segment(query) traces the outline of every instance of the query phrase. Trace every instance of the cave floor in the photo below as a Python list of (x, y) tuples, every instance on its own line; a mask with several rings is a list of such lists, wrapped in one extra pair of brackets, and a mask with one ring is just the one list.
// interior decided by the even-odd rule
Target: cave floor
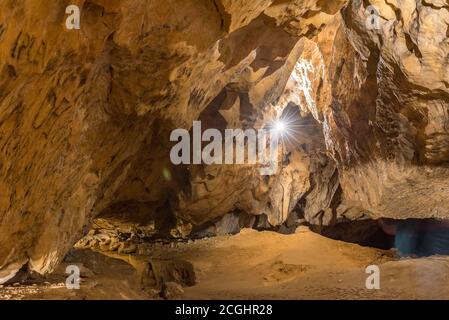
[[(154, 289), (145, 288), (143, 276), (148, 261), (163, 261), (174, 269), (188, 282), (194, 278), (195, 284), (175, 287), (166, 297), (176, 299), (444, 299), (449, 298), (449, 257), (435, 257), (416, 259), (395, 259), (393, 251), (385, 251), (329, 239), (314, 233), (301, 226), (295, 234), (285, 235), (269, 232), (261, 232), (245, 229), (239, 235), (217, 237), (157, 247), (148, 255), (107, 253), (86, 249), (73, 251), (55, 273), (44, 280), (34, 280), (30, 279), (0, 288), (0, 299), (160, 299), (160, 293)], [(65, 286), (65, 267), (71, 264), (81, 266), (81, 289), (68, 291)], [(380, 268), (380, 290), (369, 290), (364, 286), (368, 276), (365, 272), (366, 266), (375, 264)], [(179, 260), (193, 267), (191, 273), (179, 269)], [(173, 274), (169, 269), (158, 272)]]

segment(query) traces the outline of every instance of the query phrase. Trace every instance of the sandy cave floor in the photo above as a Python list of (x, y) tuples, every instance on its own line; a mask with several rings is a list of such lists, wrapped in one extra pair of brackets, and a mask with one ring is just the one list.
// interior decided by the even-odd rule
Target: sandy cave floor
[[(393, 251), (385, 251), (332, 240), (313, 233), (304, 227), (300, 227), (293, 235), (284, 235), (271, 232), (259, 232), (246, 229), (236, 236), (223, 236), (157, 247), (148, 255), (132, 255), (106, 254), (89, 250), (74, 250), (56, 272), (45, 279), (26, 279), (0, 288), (0, 299), (160, 299), (159, 292), (146, 286), (147, 282), (142, 275), (149, 260), (162, 262), (161, 266), (179, 267), (179, 261), (192, 266), (191, 272), (181, 270), (186, 281), (181, 289), (166, 297), (177, 299), (445, 299), (449, 298), (449, 257), (435, 257), (420, 259), (395, 259)], [(66, 276), (64, 268), (71, 263), (80, 266), (82, 281), (80, 290), (68, 290), (64, 284)], [(379, 265), (381, 274), (381, 290), (368, 290), (365, 286), (366, 277), (365, 267), (373, 264)]]

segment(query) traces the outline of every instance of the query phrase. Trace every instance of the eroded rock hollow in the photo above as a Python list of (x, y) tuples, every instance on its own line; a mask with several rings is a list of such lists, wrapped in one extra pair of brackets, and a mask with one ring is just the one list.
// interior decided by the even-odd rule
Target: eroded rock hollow
[[(449, 76), (447, 70), (449, 47), (449, 2), (442, 0), (183, 0), (127, 0), (3, 1), (0, 5), (0, 283), (7, 281), (23, 268), (42, 274), (51, 273), (73, 245), (87, 233), (95, 217), (124, 215), (148, 227), (149, 233), (179, 237), (237, 229), (241, 226), (267, 228), (286, 226), (299, 219), (318, 226), (332, 225), (340, 221), (382, 218), (449, 218), (449, 168)], [(191, 129), (193, 121), (200, 120), (204, 129), (259, 128), (282, 115), (293, 117), (298, 130), (282, 155), (282, 164), (274, 176), (261, 176), (258, 167), (250, 165), (174, 165), (170, 160), (170, 133), (177, 128)], [(76, 4), (82, 13), (80, 30), (65, 29), (66, 6)]]

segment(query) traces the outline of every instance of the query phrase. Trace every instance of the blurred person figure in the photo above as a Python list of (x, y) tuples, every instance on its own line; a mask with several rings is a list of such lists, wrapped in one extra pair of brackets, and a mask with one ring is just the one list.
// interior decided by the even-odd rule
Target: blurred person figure
[(449, 255), (449, 220), (415, 219), (400, 220), (384, 219), (383, 218), (378, 221), (385, 234), (393, 235), (395, 236), (394, 247), (398, 250), (400, 257), (423, 257), (435, 255)]

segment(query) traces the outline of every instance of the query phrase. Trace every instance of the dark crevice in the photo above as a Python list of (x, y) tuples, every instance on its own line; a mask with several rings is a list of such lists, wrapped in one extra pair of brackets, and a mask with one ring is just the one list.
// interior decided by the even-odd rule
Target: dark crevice
[(371, 247), (382, 249), (391, 249), (394, 245), (394, 236), (385, 233), (377, 220), (362, 220), (360, 221), (348, 221), (336, 224), (332, 226), (319, 226), (311, 225), (309, 226), (312, 231), (329, 238), (346, 242), (358, 244), (362, 246)]

